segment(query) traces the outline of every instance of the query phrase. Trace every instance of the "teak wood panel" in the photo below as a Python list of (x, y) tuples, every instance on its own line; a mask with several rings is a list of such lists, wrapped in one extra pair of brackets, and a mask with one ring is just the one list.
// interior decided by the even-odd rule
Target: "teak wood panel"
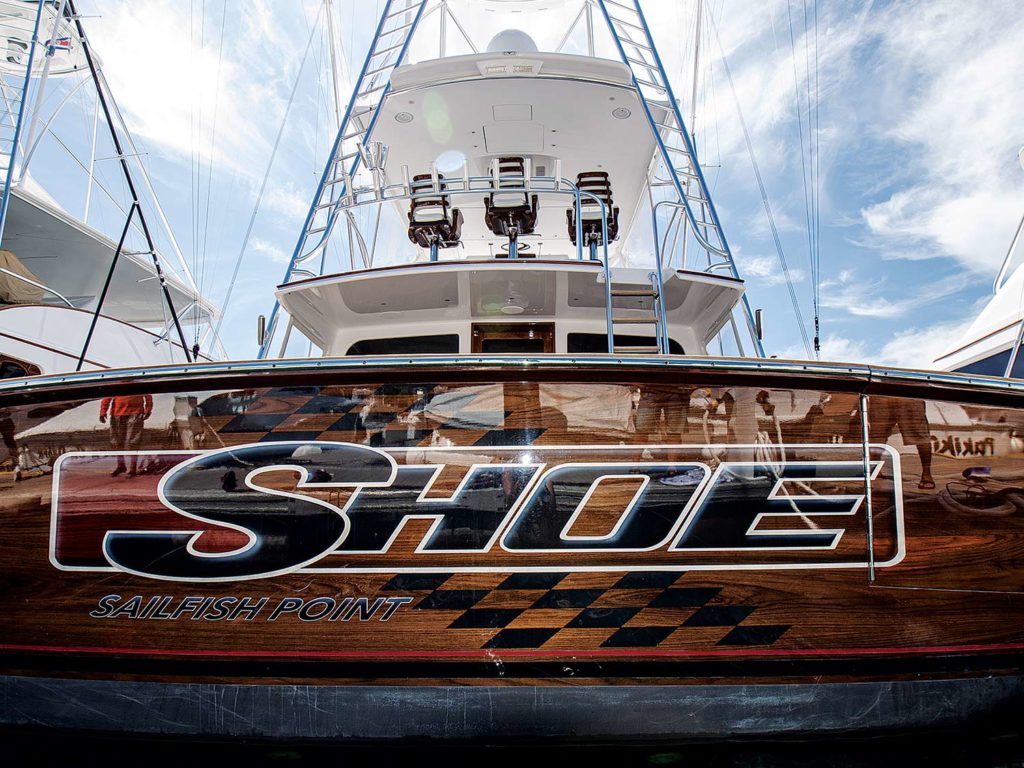
[[(151, 413), (137, 432), (112, 434), (110, 421), (99, 423), (99, 399), (54, 400), (4, 410), (8, 468), (17, 460), (20, 474), (0, 491), (2, 572), (0, 644), (14, 666), (89, 671), (97, 658), (134, 658), (134, 670), (184, 659), (230, 664), (251, 659), (329, 663), (437, 663), (440, 677), (467, 677), (452, 662), (556, 663), (590, 659), (621, 665), (620, 676), (646, 677), (640, 664), (789, 659), (788, 675), (824, 658), (908, 659), (914, 656), (985, 655), (997, 667), (1024, 645), (1024, 489), (1019, 488), (1021, 412), (1009, 408), (871, 396), (866, 415), (873, 449), (864, 456), (860, 398), (855, 393), (793, 387), (546, 381), (366, 383), (153, 393)], [(205, 531), (194, 543), (194, 559), (244, 548), (249, 537), (237, 524), (276, 496), (245, 489), (252, 459), (229, 453), (232, 446), (274, 446), (285, 442), (306, 450), (294, 460), (313, 474), (328, 444), (355, 446), (392, 457), (398, 474), (384, 486), (297, 489), (294, 469), (262, 470), (259, 486), (298, 496), (281, 514), (300, 515), (304, 495), (356, 519), (335, 548), (296, 569), (230, 581), (125, 572), (107, 561), (103, 540), (112, 531)], [(197, 499), (212, 512), (233, 505), (235, 527), (182, 516), (157, 492), (187, 461), (203, 455), (228, 457), (213, 470), (186, 476), (182, 499)], [(429, 514), (461, 491), (467, 509), (432, 551), (425, 547), (438, 521)], [(253, 618), (203, 619), (244, 600), (261, 607)], [(382, 551), (345, 552), (345, 539), (358, 534)], [(871, 474), (871, 526), (863, 496), (865, 457)], [(198, 599), (175, 618), (155, 618), (172, 613), (189, 597)], [(830, 530), (842, 531), (833, 547), (820, 546)], [(749, 532), (751, 509), (769, 510)], [(603, 463), (604, 479), (578, 468)], [(147, 410), (143, 395), (124, 409)], [(332, 465), (330, 483), (345, 473)], [(536, 546), (556, 542), (563, 553)], [(666, 530), (662, 542), (644, 536)]]

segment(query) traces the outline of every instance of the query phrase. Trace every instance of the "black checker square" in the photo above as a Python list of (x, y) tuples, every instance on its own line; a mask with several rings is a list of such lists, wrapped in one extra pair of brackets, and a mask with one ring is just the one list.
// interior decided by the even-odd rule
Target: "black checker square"
[(502, 629), (483, 646), (489, 649), (515, 649), (538, 648), (559, 632), (561, 628), (529, 628), (525, 629)]
[(713, 627), (736, 626), (754, 612), (755, 607), (745, 606), (714, 605), (701, 607), (693, 614), (683, 622), (683, 626), (692, 627)]
[(565, 578), (566, 573), (522, 572), (511, 574), (497, 586), (497, 590), (537, 590), (541, 589), (548, 590), (553, 588)]
[(477, 603), (487, 594), (489, 590), (444, 590), (438, 589), (428, 595), (416, 605), (414, 609), (431, 610), (467, 610)]
[(494, 429), (481, 436), (473, 445), (479, 446), (509, 446), (530, 445), (546, 430), (542, 428), (524, 428), (522, 429)]
[(403, 426), (389, 427), (373, 435), (368, 444), (374, 447), (413, 447), (418, 445), (423, 439), (432, 434), (432, 430), (416, 429), (410, 430)]
[(218, 430), (219, 433), (263, 433), (271, 431), (291, 415), (290, 411), (283, 413), (245, 413), (237, 415), (229, 422)]
[(530, 608), (537, 609), (549, 609), (586, 608), (605, 593), (605, 589), (553, 589), (540, 597)]
[(362, 430), (362, 424), (359, 412), (348, 412), (330, 426), (324, 431), (344, 431), (348, 432)]
[(470, 609), (465, 612), (448, 626), (452, 629), (492, 629), (503, 628), (513, 621), (522, 613), (524, 609)]
[(277, 432), (268, 432), (260, 438), (259, 442), (299, 441), (313, 441), (317, 439), (321, 433), (318, 431), (279, 431)]
[(566, 628), (570, 629), (581, 628), (606, 628), (619, 629), (642, 609), (628, 606), (627, 608), (588, 608), (584, 610), (568, 623)]
[(318, 395), (313, 397), (301, 407), (297, 409), (295, 413), (308, 414), (346, 414), (354, 407), (363, 405), (362, 400), (346, 396)]
[(777, 640), (789, 629), (790, 625), (743, 625), (735, 627), (719, 641), (717, 645), (740, 646), (771, 645)]
[(454, 575), (451, 573), (404, 573), (396, 575), (386, 584), (382, 587), (380, 591), (415, 591), (436, 590)]
[(616, 648), (625, 647), (654, 647), (658, 645), (676, 630), (676, 627), (622, 627), (602, 643), (602, 647)]
[(688, 587), (684, 588), (671, 588), (667, 589), (652, 600), (647, 607), (652, 608), (700, 608), (720, 593), (720, 588), (702, 587)]
[(651, 589), (655, 588), (666, 589), (674, 584), (683, 573), (676, 571), (639, 571), (626, 574), (611, 589)]

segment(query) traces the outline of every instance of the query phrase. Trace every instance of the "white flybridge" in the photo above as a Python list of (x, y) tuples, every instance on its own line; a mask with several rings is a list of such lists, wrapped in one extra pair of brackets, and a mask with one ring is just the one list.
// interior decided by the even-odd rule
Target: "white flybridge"
[[(218, 311), (200, 295), (187, 264), (171, 234), (144, 168), (70, 0), (0, 0), (0, 46), (7, 52), (0, 60), (0, 169), (3, 175), (3, 195), (0, 204), (0, 362), (5, 376), (191, 361), (221, 356), (211, 330)], [(74, 119), (91, 126), (91, 135), (70, 138), (65, 124)], [(118, 191), (98, 165), (119, 171)], [(173, 253), (174, 263), (163, 258), (165, 250)]]
[[(763, 356), (759, 324), (751, 310), (686, 127), (639, 2), (462, 2), (394, 0), (386, 3), (268, 323), (261, 327), (260, 357), (285, 356), (295, 328), (327, 355), (513, 353), (706, 354), (713, 341), (727, 335), (736, 353)], [(459, 16), (511, 10), (522, 29), (498, 31), (486, 44), (468, 34)], [(397, 218), (405, 232), (394, 238), (381, 231)], [(541, 50), (534, 38), (551, 37), (550, 50)]]

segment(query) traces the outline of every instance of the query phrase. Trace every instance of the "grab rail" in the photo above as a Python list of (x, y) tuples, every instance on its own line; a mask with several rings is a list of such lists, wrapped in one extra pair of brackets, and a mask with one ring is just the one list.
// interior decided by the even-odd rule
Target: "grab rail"
[(68, 307), (74, 309), (74, 305), (65, 297), (54, 289), (6, 269), (0, 266), (0, 272), (40, 289), (55, 296), (63, 302)]

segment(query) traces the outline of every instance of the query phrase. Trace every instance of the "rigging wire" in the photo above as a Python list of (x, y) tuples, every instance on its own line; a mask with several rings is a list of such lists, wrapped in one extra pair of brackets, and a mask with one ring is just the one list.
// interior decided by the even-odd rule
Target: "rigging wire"
[[(792, 0), (787, 0), (787, 8), (794, 90), (794, 100), (798, 123), (798, 131), (800, 146), (800, 154), (805, 213), (805, 224), (807, 237), (808, 257), (811, 269), (812, 289), (812, 304), (815, 308), (815, 321), (817, 325), (817, 311), (816, 306), (813, 302), (814, 292), (814, 257), (811, 192), (812, 185), (808, 175), (807, 147), (805, 146), (804, 113), (799, 84), (799, 78), (797, 68), (796, 44), (792, 8)], [(816, 326), (815, 331), (815, 354), (820, 356), (819, 345), (819, 337)]]
[(215, 335), (219, 335), (220, 329), (227, 314), (227, 309), (230, 302), (242, 262), (246, 253), (248, 246), (278, 151), (291, 109), (294, 103), (302, 72), (305, 67), (316, 33), (321, 13), (318, 13), (313, 23), (293, 84), (261, 183), (240, 249), (233, 268), (232, 275), (227, 287), (225, 297), (221, 304), (222, 312), (215, 329)]
[(719, 35), (717, 25), (712, 16), (710, 24), (721, 55), (721, 59), (743, 134), (748, 153), (756, 178), (762, 202), (772, 234), (777, 253), (791, 299), (791, 303), (798, 323), (805, 350), (810, 358), (811, 350), (804, 320), (797, 298), (794, 282), (782, 244), (761, 172), (756, 157), (745, 118), (739, 100), (724, 48)]
[(815, 124), (814, 135), (814, 229), (815, 233), (814, 242), (814, 272), (812, 276), (816, 353), (820, 357), (820, 292), (821, 274), (820, 251), (820, 133), (819, 110), (820, 101), (819, 80), (818, 18), (817, 11), (817, 0), (813, 1), (814, 42), (814, 120)]
[[(213, 161), (216, 148), (218, 113), (226, 22), (227, 0), (223, 0), (220, 32), (218, 47), (217, 73), (215, 79), (213, 109), (209, 154), (206, 175), (206, 198), (202, 221), (202, 239), (199, 280), (200, 294), (204, 293), (207, 283), (208, 265), (209, 261), (207, 249), (208, 245), (210, 206), (213, 175)], [(194, 324), (195, 332), (195, 342), (198, 347), (201, 326), (198, 321)]]

